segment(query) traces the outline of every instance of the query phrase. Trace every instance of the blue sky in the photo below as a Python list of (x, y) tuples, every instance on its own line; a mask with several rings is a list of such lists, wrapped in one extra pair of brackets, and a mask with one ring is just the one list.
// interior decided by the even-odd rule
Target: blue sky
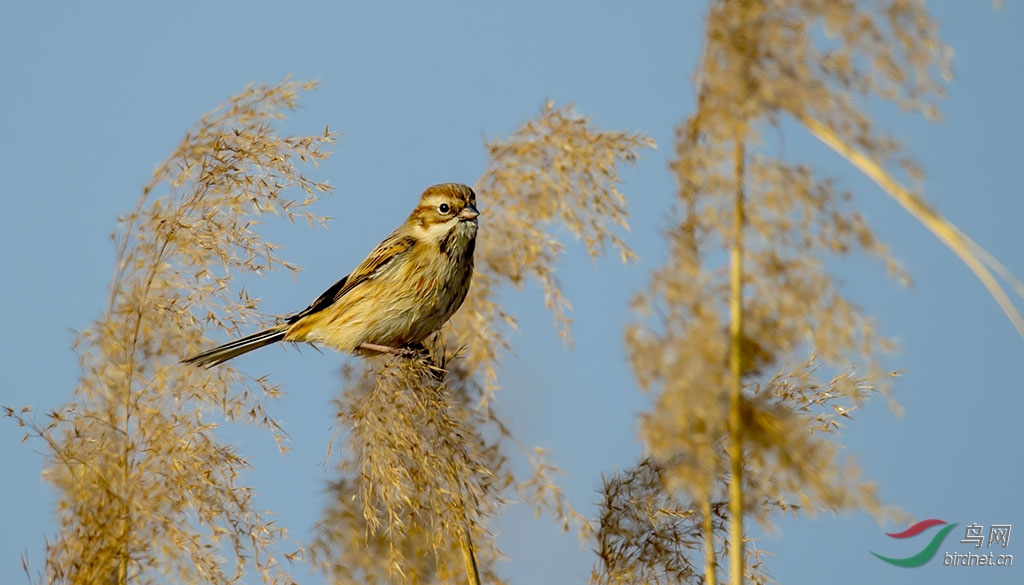
[[(399, 222), (424, 186), (443, 181), (474, 182), (484, 168), (481, 136), (502, 137), (535, 113), (546, 98), (573, 103), (602, 127), (647, 132), (661, 145), (624, 176), (632, 207), (632, 231), (626, 237), (643, 261), (624, 268), (611, 259), (593, 262), (571, 241), (560, 276), (574, 307), (576, 349), (569, 351), (559, 342), (536, 286), (506, 296), (522, 327), (502, 373), (499, 407), (523, 441), (552, 449), (569, 495), (582, 511), (592, 514), (602, 473), (629, 466), (639, 454), (635, 415), (647, 407), (626, 365), (622, 342), (628, 300), (665, 256), (659, 232), (675, 188), (667, 170), (674, 126), (693, 110), (692, 74), (700, 42), (704, 3), (521, 2), (509, 3), (202, 3), (187, 1), (164, 4), (15, 2), (0, 5), (0, 170), (5, 204), (0, 239), (6, 262), (0, 303), (6, 310), (0, 403), (48, 409), (68, 400), (78, 374), (69, 342), (102, 310), (112, 269), (111, 233), (117, 215), (129, 210), (150, 173), (198, 117), (251, 82), (276, 82), (288, 75), (323, 82), (285, 126), (289, 132), (314, 132), (327, 125), (345, 135), (320, 175), (338, 188), (317, 210), (335, 218), (326, 232), (268, 225), (268, 238), (286, 245), (285, 255), (306, 268), (295, 280), (282, 273), (247, 284), (269, 312), (286, 313), (302, 307), (355, 264)], [(927, 536), (898, 543), (865, 514), (785, 518), (759, 541), (779, 582), (1019, 583), (1024, 572), (1024, 514), (1020, 414), (1024, 406), (1018, 366), (1024, 344), (968, 270), (898, 206), (816, 142), (794, 131), (787, 136), (787, 154), (833, 173), (858, 196), (862, 210), (916, 279), (914, 289), (899, 289), (871, 262), (854, 260), (835, 265), (846, 288), (902, 344), (892, 366), (908, 369), (894, 391), (907, 414), (896, 417), (882, 399), (863, 409), (844, 437), (848, 452), (879, 485), (884, 499), (922, 520), (1019, 525), (1006, 550), (1017, 557), (1013, 568), (947, 568), (936, 559), (921, 569), (897, 569), (870, 557), (868, 549), (890, 556), (910, 556)], [(930, 2), (957, 57), (943, 124), (935, 125), (885, 109), (875, 111), (882, 125), (903, 141), (927, 172), (926, 193), (935, 206), (1019, 275), (1024, 275), (1019, 225), (1024, 212), (1020, 186), (1024, 10), (1012, 4), (997, 12), (987, 2)], [(291, 434), (293, 452), (281, 458), (265, 435), (240, 430), (234, 438), (256, 467), (250, 479), (282, 524), (303, 540), (321, 510), (326, 473), (319, 466), (331, 433), (329, 400), (339, 394), (341, 356), (271, 348), (237, 364), (251, 374), (272, 373), (288, 393), (270, 407)], [(25, 551), (38, 567), (44, 538), (53, 534), (52, 495), (40, 477), (41, 459), (12, 423), (0, 421), (4, 505), (0, 510), (0, 582), (21, 582), (20, 556)], [(585, 583), (594, 557), (552, 524), (514, 503), (493, 526), (509, 559), (500, 570), (515, 583)], [(968, 552), (958, 528), (939, 551)]]

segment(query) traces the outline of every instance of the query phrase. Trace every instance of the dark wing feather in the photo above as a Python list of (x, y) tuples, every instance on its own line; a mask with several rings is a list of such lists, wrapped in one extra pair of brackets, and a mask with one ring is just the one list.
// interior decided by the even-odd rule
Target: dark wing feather
[(353, 272), (337, 281), (301, 312), (291, 316), (287, 319), (287, 323), (293, 323), (302, 318), (325, 309), (333, 304), (339, 299), (357, 286), (375, 277), (383, 268), (413, 247), (417, 241), (412, 237), (407, 235), (401, 235), (396, 232), (390, 235), (373, 250)]
[(340, 297), (350, 275), (346, 275), (335, 283), (319, 296), (306, 308), (300, 312), (289, 316), (286, 322), (290, 324), (306, 316), (320, 311), (331, 305), (336, 299)]

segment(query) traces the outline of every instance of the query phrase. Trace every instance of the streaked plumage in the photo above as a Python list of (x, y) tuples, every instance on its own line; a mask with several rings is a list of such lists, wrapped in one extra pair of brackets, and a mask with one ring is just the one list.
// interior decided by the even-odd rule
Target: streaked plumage
[(467, 185), (449, 183), (432, 186), (423, 193), (417, 206), (402, 225), (380, 243), (355, 270), (334, 284), (302, 311), (286, 318), (284, 323), (187, 358), (183, 362), (211, 366), (277, 341), (321, 343), (340, 351), (366, 354), (420, 343), (444, 324), (462, 304), (469, 289), (473, 268), (473, 255), (478, 227), (475, 194)]

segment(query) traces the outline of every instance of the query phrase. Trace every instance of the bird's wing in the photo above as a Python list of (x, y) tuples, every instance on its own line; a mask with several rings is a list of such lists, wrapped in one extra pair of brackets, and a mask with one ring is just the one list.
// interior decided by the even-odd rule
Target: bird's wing
[(396, 232), (387, 237), (371, 252), (355, 270), (332, 285), (306, 308), (302, 311), (289, 317), (287, 323), (293, 323), (311, 314), (316, 313), (330, 306), (354, 288), (378, 275), (386, 266), (412, 248), (416, 241), (413, 237), (400, 234)]

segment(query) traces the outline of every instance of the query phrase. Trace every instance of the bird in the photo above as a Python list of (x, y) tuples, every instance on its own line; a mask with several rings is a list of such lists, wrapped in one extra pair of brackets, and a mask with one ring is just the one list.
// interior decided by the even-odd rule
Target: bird
[(465, 184), (445, 183), (428, 187), (422, 194), (417, 205), (405, 221), (379, 244), (351, 273), (337, 281), (302, 311), (285, 317), (280, 324), (202, 352), (181, 361), (187, 364), (210, 367), (278, 341), (318, 343), (346, 353), (367, 356), (399, 353), (417, 346), (449, 320), (465, 301), (471, 282), (479, 214), (474, 190)]

